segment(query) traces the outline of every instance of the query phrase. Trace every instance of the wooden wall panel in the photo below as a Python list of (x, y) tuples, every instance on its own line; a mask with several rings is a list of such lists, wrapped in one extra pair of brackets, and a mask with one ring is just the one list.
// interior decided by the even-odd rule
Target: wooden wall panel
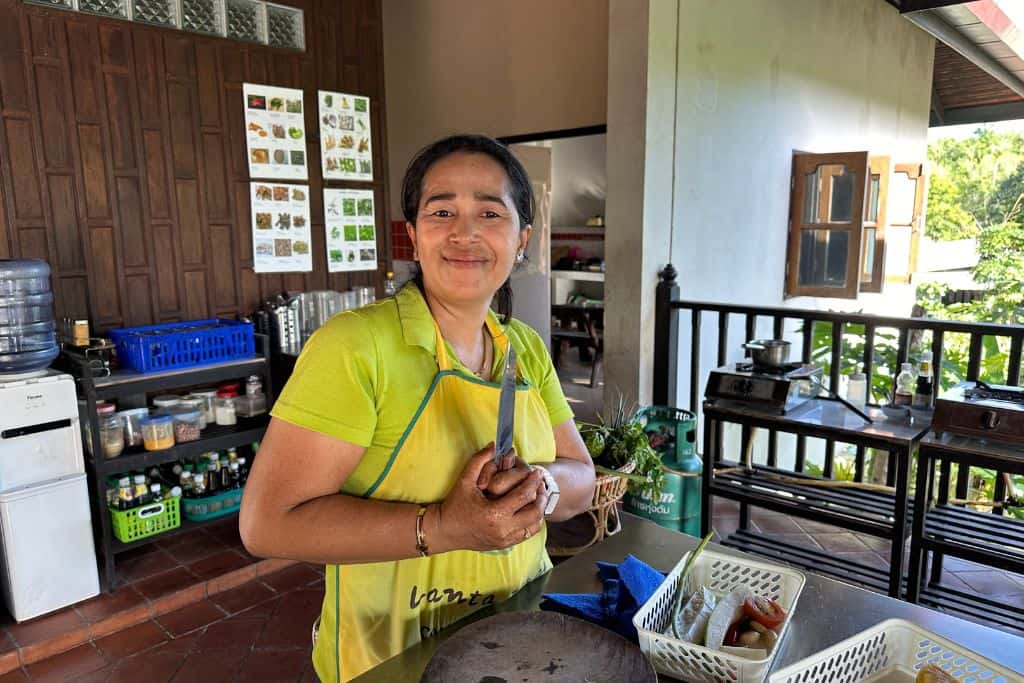
[(111, 219), (110, 202), (107, 188), (105, 164), (103, 153), (102, 131), (99, 125), (79, 125), (78, 133), (81, 161), (81, 170), (85, 189), (86, 209), (87, 218), (92, 219), (107, 220)]
[[(326, 274), (316, 90), (354, 91), (369, 97), (374, 117), (373, 145), (377, 180), (372, 183), (328, 183), (332, 187), (372, 188), (377, 196), (381, 270), (386, 269), (387, 185), (380, 9), (378, 0), (283, 0), (306, 11), (307, 49), (299, 53), (30, 5), (17, 0), (0, 0), (0, 257), (40, 256), (51, 261), (58, 314), (92, 319), (95, 329), (218, 315), (247, 315), (264, 299), (282, 291), (329, 287), (343, 289), (380, 280), (380, 273)], [(242, 88), (244, 82), (303, 88), (306, 108), (314, 272), (258, 275), (252, 269), (248, 168), (244, 126)]]

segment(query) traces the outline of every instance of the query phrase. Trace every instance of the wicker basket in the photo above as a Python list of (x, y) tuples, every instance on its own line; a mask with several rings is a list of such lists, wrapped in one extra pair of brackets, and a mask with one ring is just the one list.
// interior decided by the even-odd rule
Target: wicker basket
[[(592, 524), (592, 534), (588, 541), (585, 533), (580, 535), (579, 540), (586, 542), (563, 545), (552, 543), (549, 535), (549, 542), (547, 548), (549, 555), (556, 557), (567, 557), (572, 556), (612, 535), (621, 531), (621, 520), (619, 514), (618, 504), (625, 494), (629, 483), (628, 479), (610, 474), (597, 474), (591, 507), (565, 524), (574, 523), (582, 528)], [(630, 462), (616, 470), (625, 474), (632, 473), (636, 465)]]

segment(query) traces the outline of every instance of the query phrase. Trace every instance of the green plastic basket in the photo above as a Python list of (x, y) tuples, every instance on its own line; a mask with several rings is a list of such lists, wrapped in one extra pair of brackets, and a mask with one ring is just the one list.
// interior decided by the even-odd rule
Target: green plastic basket
[(183, 514), (188, 521), (206, 521), (229, 515), (240, 510), (243, 488), (227, 490), (214, 496), (193, 499), (185, 498)]
[(109, 508), (111, 516), (114, 534), (119, 541), (126, 543), (155, 535), (179, 527), (181, 522), (180, 511), (180, 498), (174, 497), (161, 502), (147, 505), (125, 511)]

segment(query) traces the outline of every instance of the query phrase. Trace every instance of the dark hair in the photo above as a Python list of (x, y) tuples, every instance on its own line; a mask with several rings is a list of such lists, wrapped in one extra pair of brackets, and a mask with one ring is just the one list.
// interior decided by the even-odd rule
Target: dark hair
[[(411, 161), (404, 175), (401, 192), (403, 213), (406, 220), (415, 227), (422, 194), (423, 179), (434, 164), (455, 153), (477, 153), (486, 155), (501, 165), (509, 179), (509, 189), (522, 228), (534, 222), (535, 200), (530, 179), (524, 167), (505, 145), (490, 137), (482, 135), (455, 135), (437, 141), (421, 149)], [(495, 310), (506, 322), (511, 319), (513, 298), (510, 279), (505, 281), (495, 296)], [(412, 280), (423, 291), (422, 271), (418, 269)]]

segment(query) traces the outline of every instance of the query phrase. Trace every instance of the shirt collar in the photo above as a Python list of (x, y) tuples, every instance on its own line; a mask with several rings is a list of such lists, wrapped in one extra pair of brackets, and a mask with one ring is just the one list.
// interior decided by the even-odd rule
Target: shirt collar
[[(434, 330), (434, 321), (429, 308), (421, 291), (415, 283), (409, 282), (398, 291), (395, 296), (404, 340), (407, 344), (421, 347), (433, 355), (437, 354)], [(493, 310), (488, 309), (488, 317), (504, 337), (506, 328), (502, 326)], [(496, 353), (503, 356), (504, 350), (503, 345)]]

